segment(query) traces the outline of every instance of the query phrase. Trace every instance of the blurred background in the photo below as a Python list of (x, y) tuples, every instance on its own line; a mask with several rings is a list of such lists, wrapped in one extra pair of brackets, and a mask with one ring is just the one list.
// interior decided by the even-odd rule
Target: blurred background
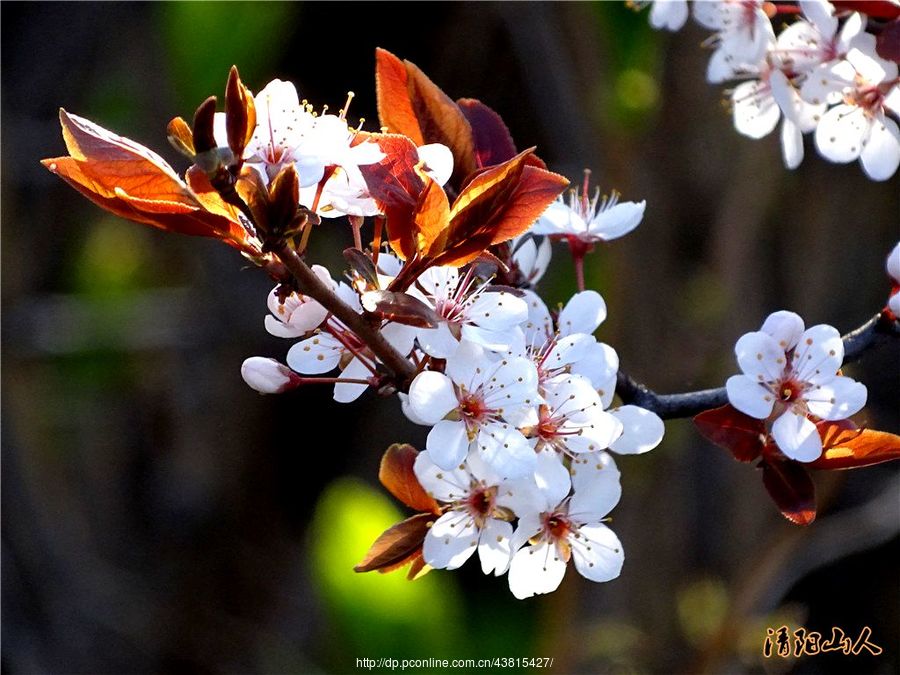
[[(670, 421), (663, 445), (647, 456), (618, 458), (624, 493), (612, 525), (627, 550), (623, 574), (610, 584), (591, 584), (570, 570), (558, 593), (517, 603), (502, 579), (485, 578), (471, 561), (458, 573), (433, 572), (422, 580), (351, 572), (377, 534), (407, 514), (376, 481), (379, 458), (392, 441), (423, 445), (427, 429), (406, 422), (396, 402), (368, 395), (352, 405), (335, 404), (327, 387), (262, 398), (243, 384), (238, 369), (248, 355), (283, 358), (291, 344), (263, 330), (269, 280), (225, 246), (148, 229), (108, 216), (43, 169), (38, 159), (65, 154), (57, 119), (60, 106), (155, 149), (182, 171), (186, 166), (165, 141), (165, 124), (175, 115), (189, 116), (207, 94), (221, 94), (232, 63), (255, 92), (275, 77), (295, 81), (302, 97), (335, 110), (355, 90), (351, 115), (375, 129), (374, 48), (380, 45), (416, 63), (452, 97), (477, 97), (502, 114), (520, 148), (535, 146), (551, 168), (577, 180), (586, 166), (602, 189), (649, 202), (643, 223), (634, 233), (601, 249), (587, 260), (588, 284), (606, 297), (610, 314), (597, 336), (617, 349), (624, 370), (660, 392), (719, 386), (736, 369), (732, 349), (737, 336), (758, 328), (771, 310), (788, 309), (846, 332), (882, 308), (890, 288), (883, 264), (900, 231), (899, 181), (873, 184), (856, 164), (840, 167), (821, 160), (808, 142), (805, 163), (792, 174), (782, 168), (776, 135), (757, 142), (738, 136), (721, 104), (722, 89), (705, 84), (704, 31), (691, 24), (678, 34), (656, 33), (623, 3), (207, 3), (2, 4), (2, 621), (3, 673), (357, 673), (356, 658), (554, 657), (554, 673), (754, 673), (899, 672), (900, 491), (894, 466), (816, 476), (820, 512), (810, 528), (791, 526), (768, 500), (757, 471), (702, 440), (689, 421)], [(766, 628), (785, 625), (857, 635), (864, 625), (884, 651), (880, 657), (827, 655), (791, 660), (761, 658)], [(859, 421), (898, 433), (900, 349), (896, 343), (869, 354), (846, 371), (869, 386), (870, 402)], [(339, 220), (315, 231), (312, 255), (338, 275), (351, 230)], [(549, 305), (564, 301), (576, 288), (563, 245), (540, 289)]]

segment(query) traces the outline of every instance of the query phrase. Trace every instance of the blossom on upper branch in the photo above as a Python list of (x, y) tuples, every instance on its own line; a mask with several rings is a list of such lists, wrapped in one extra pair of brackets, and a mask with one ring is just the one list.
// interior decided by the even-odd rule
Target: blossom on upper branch
[(743, 374), (730, 377), (726, 384), (729, 403), (752, 418), (772, 420), (771, 434), (779, 448), (787, 457), (803, 462), (812, 462), (822, 454), (822, 443), (813, 418), (833, 421), (844, 419), (858, 412), (866, 404), (867, 388), (853, 379), (838, 374), (844, 355), (843, 341), (835, 327), (818, 325), (805, 330), (803, 320), (792, 312), (780, 311), (769, 316), (760, 330), (746, 334), (737, 341), (735, 352)]
[(588, 195), (587, 175), (581, 190), (570, 189), (568, 204), (561, 196), (549, 207), (532, 227), (530, 232), (566, 239), (572, 247), (580, 246), (590, 250), (598, 241), (609, 241), (625, 235), (637, 227), (643, 218), (646, 202), (619, 202), (619, 193), (613, 191), (612, 195), (601, 200), (599, 188), (595, 189), (593, 196)]
[(757, 65), (764, 57), (771, 41), (774, 41), (775, 37), (769, 18), (765, 12), (763, 0), (712, 0), (708, 2), (695, 2), (693, 8), (694, 19), (702, 25), (717, 32), (715, 38), (717, 47), (710, 61), (707, 73), (707, 80), (711, 83), (723, 82), (745, 67)]

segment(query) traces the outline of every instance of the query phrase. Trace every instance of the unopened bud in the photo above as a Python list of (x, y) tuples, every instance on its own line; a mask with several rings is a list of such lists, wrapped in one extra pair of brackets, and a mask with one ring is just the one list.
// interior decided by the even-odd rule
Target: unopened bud
[(265, 394), (281, 393), (290, 389), (299, 384), (299, 377), (286, 366), (270, 358), (258, 357), (252, 357), (245, 360), (241, 367), (241, 374), (243, 379), (251, 388), (260, 393)]

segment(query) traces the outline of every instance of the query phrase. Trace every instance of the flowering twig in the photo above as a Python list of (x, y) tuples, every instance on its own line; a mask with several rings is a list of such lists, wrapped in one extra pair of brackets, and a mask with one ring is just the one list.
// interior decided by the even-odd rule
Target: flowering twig
[(344, 302), (329, 288), (318, 277), (289, 245), (282, 243), (274, 251), (284, 266), (298, 283), (300, 291), (317, 301), (358, 336), (373, 352), (390, 372), (397, 386), (404, 388), (416, 373), (415, 367), (390, 345), (378, 329), (367, 322), (365, 318)]
[[(672, 394), (658, 394), (620, 370), (617, 377), (616, 392), (624, 403), (637, 405), (653, 412), (665, 419), (693, 417), (701, 412), (724, 405), (729, 402), (725, 387)], [(884, 312), (876, 315), (862, 325), (842, 337), (845, 349), (844, 364), (858, 360), (864, 352), (874, 347), (890, 337), (896, 338), (900, 337), (900, 322), (890, 320)]]

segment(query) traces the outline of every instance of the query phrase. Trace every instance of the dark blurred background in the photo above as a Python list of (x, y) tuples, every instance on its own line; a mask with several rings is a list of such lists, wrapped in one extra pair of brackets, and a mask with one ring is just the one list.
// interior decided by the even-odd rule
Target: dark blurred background
[[(648, 456), (619, 458), (625, 492), (612, 522), (628, 553), (621, 578), (595, 585), (570, 572), (557, 594), (516, 603), (502, 579), (484, 578), (473, 559), (458, 573), (435, 572), (412, 584), (395, 575), (355, 575), (351, 569), (377, 534), (403, 513), (376, 481), (378, 460), (391, 441), (423, 443), (427, 430), (404, 421), (396, 401), (366, 397), (350, 406), (332, 402), (327, 388), (263, 398), (243, 385), (239, 365), (251, 354), (283, 358), (290, 344), (263, 331), (268, 279), (218, 243), (160, 233), (104, 214), (42, 168), (38, 159), (64, 154), (56, 113), (60, 106), (147, 145), (184, 169), (165, 141), (165, 124), (175, 115), (189, 116), (207, 94), (221, 94), (232, 63), (255, 92), (275, 77), (292, 80), (311, 103), (339, 108), (348, 89), (358, 93), (349, 114), (375, 129), (374, 48), (380, 45), (418, 64), (452, 97), (477, 97), (501, 112), (520, 148), (534, 145), (552, 168), (577, 180), (587, 166), (602, 189), (649, 202), (642, 226), (587, 260), (588, 285), (603, 292), (611, 314), (597, 336), (617, 348), (624, 370), (661, 392), (718, 386), (735, 370), (733, 343), (778, 308), (849, 331), (883, 307), (889, 287), (883, 261), (900, 234), (899, 181), (873, 184), (858, 167), (827, 164), (811, 146), (799, 171), (783, 170), (776, 135), (758, 142), (739, 137), (721, 105), (722, 90), (705, 84), (704, 33), (691, 23), (679, 34), (655, 33), (623, 3), (207, 3), (2, 3), (2, 360), (2, 669), (4, 673), (357, 673), (356, 658), (553, 656), (555, 672), (898, 673), (900, 489), (893, 466), (815, 476), (821, 513), (811, 528), (793, 527), (770, 504), (757, 472), (701, 439), (687, 420), (670, 422), (664, 443)], [(794, 660), (762, 659), (766, 628), (785, 624), (856, 635), (867, 624), (884, 652), (879, 658), (829, 655)], [(897, 433), (900, 348), (891, 344), (846, 370), (869, 387), (870, 401), (860, 421)], [(338, 220), (315, 231), (313, 253), (338, 276), (350, 228)], [(541, 288), (549, 304), (566, 300), (575, 286), (564, 246)]]

